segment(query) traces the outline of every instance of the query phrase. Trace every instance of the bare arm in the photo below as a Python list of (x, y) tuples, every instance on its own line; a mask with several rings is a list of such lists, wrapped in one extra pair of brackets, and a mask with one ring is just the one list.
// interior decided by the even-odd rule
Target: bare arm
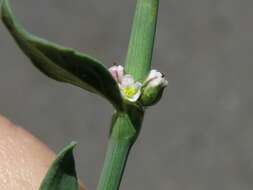
[(55, 157), (55, 155), (48, 147), (33, 136), (28, 132), (21, 128), (17, 127), (12, 123), (4, 117), (0, 116), (0, 190), (38, 190), (39, 186), (49, 167)]

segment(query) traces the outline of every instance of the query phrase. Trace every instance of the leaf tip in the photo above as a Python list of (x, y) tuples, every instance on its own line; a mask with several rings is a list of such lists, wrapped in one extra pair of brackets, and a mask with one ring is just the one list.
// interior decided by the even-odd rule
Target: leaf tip
[(60, 155), (65, 153), (72, 152), (76, 146), (77, 144), (77, 142), (73, 141), (63, 149), (59, 154)]
[(79, 189), (78, 181), (75, 167), (75, 163), (74, 159), (73, 150), (75, 147), (77, 143), (76, 142), (72, 142), (64, 148), (56, 157), (56, 158), (52, 164), (41, 184), (39, 190), (49, 190), (64, 189), (75, 190)]
[(76, 141), (72, 141), (69, 145), (69, 148), (70, 146), (73, 150), (77, 145), (78, 143)]

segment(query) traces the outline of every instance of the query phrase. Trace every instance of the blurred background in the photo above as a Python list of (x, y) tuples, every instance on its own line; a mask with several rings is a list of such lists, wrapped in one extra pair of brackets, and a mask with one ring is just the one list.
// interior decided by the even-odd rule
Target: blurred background
[[(157, 106), (147, 111), (142, 132), (130, 155), (121, 190), (138, 189), (180, 190), (253, 190), (253, 184), (253, 74), (253, 10), (253, 0), (161, 0), (153, 67), (164, 72), (170, 82), (163, 99)], [(78, 173), (89, 189), (95, 189), (104, 158), (112, 108), (105, 100), (75, 87), (56, 82), (46, 77), (35, 68), (18, 48), (4, 27), (1, 22), (0, 27), (0, 113), (31, 132), (38, 137), (52, 149), (58, 151), (72, 140), (78, 141), (79, 145), (76, 151), (76, 157)], [(89, 54), (103, 61), (108, 67), (114, 62), (123, 64), (126, 53), (130, 29), (136, 1), (112, 0), (103, 1), (99, 0), (11, 0), (15, 14), (28, 30), (35, 34), (63, 45), (72, 47)]]

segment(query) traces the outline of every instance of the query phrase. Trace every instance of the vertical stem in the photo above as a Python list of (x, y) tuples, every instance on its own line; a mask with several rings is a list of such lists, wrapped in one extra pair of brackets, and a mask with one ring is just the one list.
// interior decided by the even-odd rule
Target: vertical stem
[[(125, 110), (126, 113), (117, 113), (113, 124), (104, 165), (100, 178), (97, 190), (118, 190), (124, 171), (129, 152), (137, 137), (140, 129), (143, 116), (144, 115), (134, 108), (130, 110)], [(159, 0), (137, 0), (136, 10), (129, 45), (125, 66), (126, 72), (132, 75), (135, 80), (141, 80), (150, 72), (153, 50), (156, 29), (157, 18), (158, 12)], [(131, 120), (128, 118), (131, 117)]]
[(128, 53), (126, 59), (125, 68), (127, 73), (131, 74), (136, 80), (140, 80), (144, 78), (148, 73), (150, 71), (153, 51), (154, 42), (156, 30), (157, 16), (158, 14), (159, 0), (137, 0), (136, 12), (135, 13), (132, 30), (128, 49)]
[(110, 139), (107, 152), (103, 170), (102, 171), (100, 180), (97, 189), (100, 190), (115, 190), (119, 189), (119, 187), (122, 177), (125, 166), (127, 159), (132, 143), (123, 140), (123, 141), (112, 139)]
[(112, 124), (113, 126), (109, 142), (103, 169), (100, 178), (97, 190), (118, 190), (122, 178), (129, 152), (134, 142), (135, 138), (137, 134), (135, 129), (132, 125), (127, 114), (122, 113), (118, 113), (115, 117), (116, 118), (114, 122)]

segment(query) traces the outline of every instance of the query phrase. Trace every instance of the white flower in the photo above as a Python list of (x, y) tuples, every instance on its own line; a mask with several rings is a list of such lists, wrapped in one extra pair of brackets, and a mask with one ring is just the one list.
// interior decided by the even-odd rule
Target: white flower
[(123, 98), (131, 102), (136, 102), (138, 99), (143, 105), (147, 106), (152, 105), (159, 101), (160, 98), (162, 94), (164, 88), (168, 85), (168, 81), (164, 78), (164, 75), (160, 72), (156, 70), (151, 70), (148, 76), (144, 82), (144, 84), (134, 80), (132, 76), (128, 74), (124, 74), (124, 67), (120, 65), (115, 65), (108, 69), (120, 88), (121, 95), (122, 93)]
[(160, 72), (156, 70), (151, 70), (145, 82), (145, 84), (151, 87), (161, 86), (162, 87), (166, 87), (168, 85), (168, 81), (164, 78), (164, 75)]
[(129, 101), (132, 102), (136, 102), (139, 98), (141, 96), (141, 92), (142, 84), (139, 82), (134, 81), (133, 77), (131, 75), (127, 74), (124, 75), (124, 67), (120, 65), (115, 65), (111, 67), (110, 66), (109, 71), (117, 83), (120, 89), (120, 91), (123, 97)]
[(115, 65), (111, 67), (110, 66), (109, 71), (115, 80), (119, 83), (121, 82), (124, 75), (124, 70), (123, 66), (119, 65)]
[(135, 82), (132, 76), (128, 74), (126, 75), (124, 75), (120, 84), (119, 85), (121, 92), (121, 93), (123, 96), (123, 97), (132, 102), (136, 102), (139, 98), (141, 94), (141, 92), (142, 84), (139, 82)]

